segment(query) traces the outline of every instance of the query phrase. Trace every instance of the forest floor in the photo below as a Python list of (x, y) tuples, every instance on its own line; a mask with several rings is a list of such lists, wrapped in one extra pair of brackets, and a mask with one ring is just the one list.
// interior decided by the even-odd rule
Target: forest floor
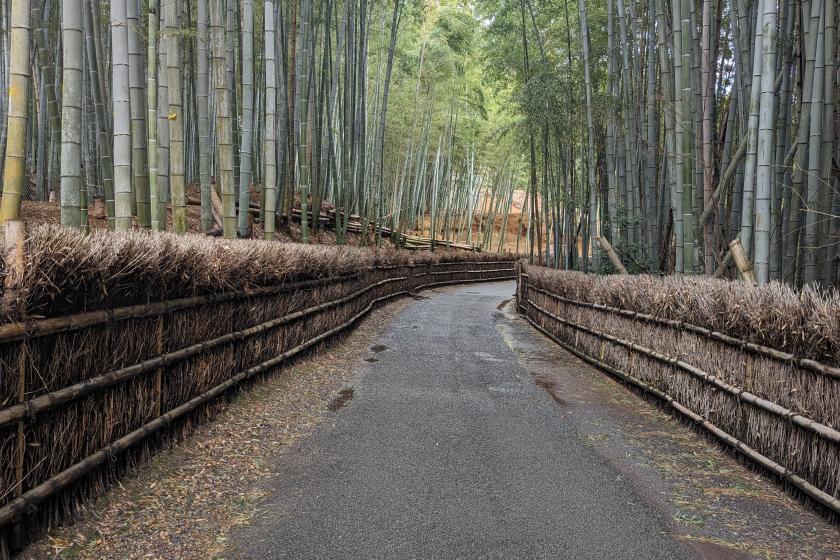
[(511, 300), (514, 284), (507, 282), (426, 291), (414, 300), (404, 300), (376, 311), (341, 342), (271, 378), (236, 399), (223, 414), (180, 445), (153, 458), (148, 465), (97, 501), (87, 505), (79, 523), (56, 531), (23, 551), (22, 558), (392, 558), (396, 557), (706, 559), (823, 559), (840, 557), (840, 532), (809, 506), (652, 403), (554, 345), (517, 316)]
[[(21, 217), (28, 229), (34, 226), (46, 224), (56, 225), (60, 223), (60, 208), (58, 202), (23, 200), (21, 207)], [(199, 235), (201, 231), (201, 208), (196, 204), (187, 204), (186, 208), (187, 226), (187, 233)], [(88, 216), (88, 225), (91, 230), (106, 229), (108, 224), (102, 207), (97, 208), (96, 203), (90, 202)], [(276, 240), (283, 242), (299, 242), (301, 238), (299, 224), (295, 223), (277, 228)], [(317, 235), (310, 235), (310, 243), (317, 244), (335, 244), (335, 235), (333, 231), (328, 229), (321, 229)], [(195, 200), (199, 198), (198, 187), (190, 184), (187, 188), (187, 197)], [(361, 236), (348, 232), (348, 244), (355, 245), (361, 245)], [(254, 238), (262, 238), (262, 229), (259, 223), (251, 223)], [(167, 229), (172, 230), (172, 216), (171, 207), (167, 207)], [(382, 240), (387, 247), (391, 243), (387, 238)], [(251, 197), (256, 201), (257, 194), (253, 192)]]
[[(494, 219), (491, 251), (498, 251), (501, 232), (505, 229), (505, 238), (502, 244), (503, 252), (516, 252), (517, 248), (522, 252), (526, 251), (525, 242), (528, 220), (521, 215), (521, 196), (515, 200), (511, 212), (506, 222), (503, 215), (496, 215)], [(22, 200), (21, 216), (27, 228), (43, 224), (52, 224), (56, 225), (60, 223), (60, 208), (57, 202)], [(187, 224), (187, 232), (193, 234), (201, 234), (201, 209), (197, 204), (188, 204), (186, 208)], [(91, 202), (89, 206), (88, 217), (89, 228), (93, 230), (107, 228), (107, 220), (104, 214), (104, 208)], [(282, 242), (299, 242), (301, 238), (299, 224), (295, 223), (278, 228), (277, 239)], [(472, 243), (478, 245), (483, 238), (487, 218), (477, 213), (472, 224)], [(411, 234), (428, 238), (431, 219), (427, 214), (422, 221), (406, 231)], [(310, 239), (310, 243), (323, 244), (335, 244), (335, 235), (332, 230), (324, 229)], [(466, 232), (458, 229), (458, 222), (453, 227), (452, 237), (455, 242), (465, 242), (467, 237)], [(200, 195), (197, 185), (187, 185), (187, 199), (198, 200)], [(352, 245), (361, 245), (361, 236), (349, 233), (347, 242)], [(254, 238), (262, 237), (262, 229), (259, 222), (251, 225)], [(167, 228), (171, 230), (172, 218), (171, 208), (167, 209)], [(252, 202), (258, 202), (258, 194), (255, 190), (251, 195)], [(386, 246), (390, 245), (390, 240), (384, 237), (383, 242)], [(515, 238), (520, 233), (520, 242), (518, 247)]]

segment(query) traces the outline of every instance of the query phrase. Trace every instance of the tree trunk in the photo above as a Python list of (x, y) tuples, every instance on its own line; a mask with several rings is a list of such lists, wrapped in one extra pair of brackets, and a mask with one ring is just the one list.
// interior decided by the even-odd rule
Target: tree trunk
[(167, 30), (167, 87), (169, 111), (169, 166), (173, 232), (181, 234), (186, 233), (187, 225), (186, 221), (185, 172), (184, 141), (184, 113), (181, 78), (181, 61), (179, 7), (178, 0), (168, 0), (164, 16)]
[(26, 134), (29, 104), (30, 52), (29, 40), (30, 32), (30, 9), (29, 0), (12, 0), (11, 7), (9, 56), (10, 60), (6, 149), (4, 158), (3, 177), (3, 196), (0, 205), (0, 224), (14, 220), (19, 220), (21, 201), (26, 183)]
[(249, 216), (250, 188), (252, 173), (251, 169), (253, 117), (253, 92), (254, 74), (253, 37), (254, 31), (253, 0), (244, 0), (243, 7), (242, 32), (242, 44), (243, 48), (242, 57), (242, 129), (240, 153), (239, 200), (238, 229), (239, 237), (249, 237)]
[(139, 30), (140, 25), (138, 0), (126, 0), (128, 25), (129, 80), (130, 96), (132, 157), (131, 162), (138, 225), (142, 228), (150, 228), (150, 193), (149, 189), (146, 148), (147, 134), (145, 119), (143, 88), (143, 59), (141, 51)]
[(117, 230), (126, 231), (132, 229), (132, 205), (131, 158), (130, 107), (127, 7), (126, 0), (111, 0), (112, 85), (113, 123), (113, 137), (114, 147), (113, 152), (115, 203), (115, 226)]
[(147, 90), (147, 149), (150, 204), (150, 224), (153, 231), (160, 231), (166, 227), (165, 214), (161, 216), (160, 195), (158, 185), (157, 122), (158, 117), (157, 94), (157, 52), (156, 47), (158, 31), (158, 16), (159, 4), (153, 1), (149, 5), (148, 19)]
[(269, 241), (274, 238), (276, 215), (276, 169), (276, 140), (275, 123), (276, 89), (274, 35), (274, 11), (273, 0), (264, 0), (264, 8), (265, 88), (265, 121), (263, 154), (265, 203), (262, 215), (264, 238)]
[(76, 229), (88, 224), (82, 224), (81, 193), (81, 137), (83, 133), (82, 124), (82, 11), (75, 0), (62, 0), (61, 19), (62, 44), (63, 48), (62, 69), (61, 166), (60, 170), (61, 178), (61, 224)]
[(216, 113), (216, 141), (218, 145), (218, 160), (217, 183), (220, 187), (223, 209), (223, 235), (227, 238), (235, 238), (237, 234), (236, 202), (234, 186), (233, 155), (233, 142), (231, 124), (229, 90), (227, 84), (227, 68), (225, 44), (224, 12), (222, 0), (210, 0), (211, 35), (213, 66), (213, 73)]

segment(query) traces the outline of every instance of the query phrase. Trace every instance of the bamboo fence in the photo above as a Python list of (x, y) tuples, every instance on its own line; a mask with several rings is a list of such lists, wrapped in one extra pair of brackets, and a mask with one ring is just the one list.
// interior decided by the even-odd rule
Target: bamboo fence
[[(590, 301), (563, 296), (564, 291), (583, 293), (589, 288), (571, 285), (588, 282), (580, 273), (549, 272), (535, 267), (520, 267), (517, 276), (517, 301), (520, 311), (533, 326), (573, 354), (660, 399), (754, 463), (771, 472), (835, 514), (840, 513), (840, 431), (834, 428), (840, 425), (840, 368), (683, 321)], [(622, 287), (631, 289), (632, 279)]]
[[(47, 527), (54, 526), (76, 514), (79, 502), (99, 493), (131, 467), (142, 463), (149, 455), (220, 410), (231, 391), (251, 379), (280, 370), (289, 360), (314, 350), (330, 338), (350, 328), (380, 302), (438, 285), (513, 279), (515, 262), (485, 254), (482, 260), (469, 255), (447, 262), (410, 262), (401, 257), (379, 258), (378, 263), (328, 277), (307, 279), (80, 312), (54, 317), (27, 317), (0, 325), (0, 542), (14, 547)], [(46, 297), (36, 290), (29, 295), (34, 303)], [(55, 296), (56, 307), (63, 310), (68, 303)]]

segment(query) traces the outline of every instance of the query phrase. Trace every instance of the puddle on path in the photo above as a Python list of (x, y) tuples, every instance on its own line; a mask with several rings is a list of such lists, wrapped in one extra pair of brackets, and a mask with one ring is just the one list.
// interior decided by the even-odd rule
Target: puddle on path
[(503, 309), (507, 304), (513, 300), (513, 298), (508, 298), (506, 299), (505, 299), (496, 306), (497, 311), (498, 310), (503, 310)]
[(370, 347), (370, 350), (376, 353), (380, 353), (388, 349), (390, 347), (383, 345), (380, 344)]
[(568, 405), (567, 401), (560, 397), (557, 392), (556, 383), (544, 377), (536, 377), (534, 381), (536, 385), (546, 391), (549, 395), (558, 405)]
[(330, 402), (328, 406), (328, 410), (332, 412), (336, 412), (347, 405), (350, 400), (354, 397), (354, 388), (345, 388), (340, 391), (337, 397), (336, 397)]
[(375, 363), (379, 361), (377, 358), (371, 357), (367, 357), (369, 358), (364, 358), (364, 362), (365, 361), (369, 363)]

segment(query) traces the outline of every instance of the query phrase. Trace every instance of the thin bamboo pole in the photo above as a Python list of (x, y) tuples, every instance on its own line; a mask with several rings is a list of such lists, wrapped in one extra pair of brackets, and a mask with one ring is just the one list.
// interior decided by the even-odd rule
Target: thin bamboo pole
[(150, 202), (150, 225), (153, 231), (160, 231), (166, 227), (166, 215), (162, 216), (158, 180), (157, 115), (158, 111), (157, 62), (157, 41), (159, 1), (153, 1), (149, 4), (148, 21), (147, 88), (147, 149)]

